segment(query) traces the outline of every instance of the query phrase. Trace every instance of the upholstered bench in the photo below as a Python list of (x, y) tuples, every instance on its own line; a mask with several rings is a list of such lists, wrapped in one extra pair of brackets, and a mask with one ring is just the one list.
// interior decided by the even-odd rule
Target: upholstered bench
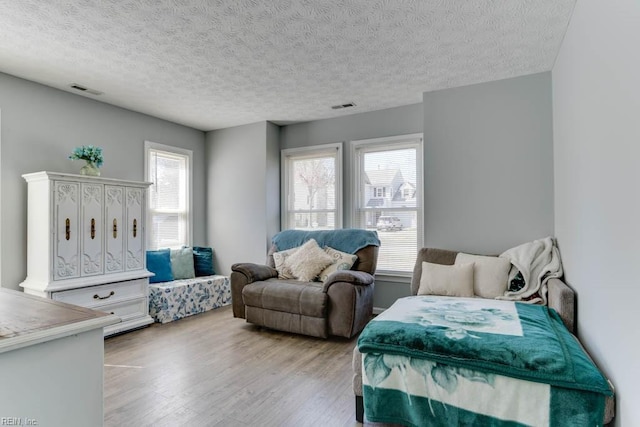
[(230, 282), (228, 276), (214, 275), (150, 284), (149, 288), (149, 311), (151, 316), (156, 322), (165, 323), (227, 305), (231, 303)]

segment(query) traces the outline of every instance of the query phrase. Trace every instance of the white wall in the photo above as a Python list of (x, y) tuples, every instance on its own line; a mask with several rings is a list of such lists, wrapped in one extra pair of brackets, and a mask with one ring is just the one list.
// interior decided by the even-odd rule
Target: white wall
[(279, 181), (278, 168), (274, 173), (273, 168), (278, 166), (277, 127), (267, 122), (261, 122), (252, 124), (208, 132), (206, 136), (206, 161), (208, 166), (207, 183), (208, 193), (207, 197), (208, 209), (207, 225), (208, 229), (208, 244), (214, 248), (216, 269), (222, 274), (229, 275), (233, 263), (248, 262), (264, 264), (271, 237), (279, 230)]
[(552, 73), (553, 85), (555, 181), (555, 226), (568, 283), (578, 292), (578, 334), (582, 341), (607, 375), (612, 379), (617, 390), (617, 426), (640, 426), (640, 336), (637, 317), (640, 292), (638, 267), (640, 258), (640, 57), (640, 3), (636, 0), (620, 0), (604, 2), (580, 0), (577, 4), (567, 33)]
[(193, 192), (194, 198), (194, 244), (204, 245), (206, 241), (204, 136), (203, 132), (138, 113), (109, 105), (84, 97), (0, 73), (0, 108), (2, 115), (0, 156), (1, 188), (0, 224), (1, 236), (1, 286), (16, 289), (26, 276), (26, 233), (27, 187), (21, 175), (26, 173), (44, 170), (73, 173), (78, 173), (83, 162), (69, 160), (68, 156), (74, 147), (91, 144), (104, 148), (105, 163), (101, 169), (102, 176), (142, 181), (144, 177), (144, 141), (147, 140), (194, 150), (194, 168)]

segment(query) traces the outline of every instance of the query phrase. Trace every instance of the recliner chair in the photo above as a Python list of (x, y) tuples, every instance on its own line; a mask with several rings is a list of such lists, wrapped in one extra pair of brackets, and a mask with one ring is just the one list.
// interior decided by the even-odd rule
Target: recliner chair
[[(274, 237), (272, 246), (268, 252), (266, 265), (247, 263), (233, 264), (230, 278), (234, 318), (244, 318), (251, 323), (273, 329), (324, 338), (332, 335), (350, 338), (360, 332), (371, 318), (373, 308), (374, 276), (380, 242), (375, 231), (352, 229), (317, 231), (287, 230)], [(340, 270), (333, 273), (323, 282), (306, 282), (290, 279), (279, 279), (272, 253), (302, 244), (310, 239), (315, 239), (321, 247), (328, 246), (343, 252), (354, 253), (358, 258), (350, 270)]]

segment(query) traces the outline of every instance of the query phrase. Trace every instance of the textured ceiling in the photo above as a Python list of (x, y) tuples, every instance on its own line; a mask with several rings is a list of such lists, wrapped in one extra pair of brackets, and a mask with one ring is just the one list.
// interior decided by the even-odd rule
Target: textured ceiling
[[(204, 130), (215, 129), (267, 120), (278, 123), (313, 120), (422, 102), (422, 92), (547, 71), (552, 68), (576, 0), (281, 0), (269, 1), (247, 0), (0, 0), (0, 71), (65, 90), (74, 82), (105, 93), (91, 98)], [(333, 110), (329, 106), (354, 101), (356, 108)]]

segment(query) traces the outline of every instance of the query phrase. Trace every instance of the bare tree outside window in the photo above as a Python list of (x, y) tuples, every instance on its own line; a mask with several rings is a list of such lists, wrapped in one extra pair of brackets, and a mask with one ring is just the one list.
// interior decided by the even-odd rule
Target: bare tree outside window
[(286, 149), (282, 151), (284, 204), (283, 229), (335, 229), (341, 226), (340, 198), (341, 160), (341, 144), (329, 144), (311, 148), (295, 149)]
[[(319, 226), (318, 221), (313, 222), (313, 214), (315, 209), (334, 209), (332, 205), (336, 205), (330, 199), (329, 195), (333, 188), (335, 181), (335, 169), (333, 159), (329, 158), (315, 159), (299, 160), (294, 163), (295, 177), (295, 186), (297, 190), (298, 186), (306, 187), (306, 206), (309, 215), (306, 218), (306, 227), (310, 228)], [(298, 205), (296, 198), (295, 206), (296, 210), (305, 208)]]

